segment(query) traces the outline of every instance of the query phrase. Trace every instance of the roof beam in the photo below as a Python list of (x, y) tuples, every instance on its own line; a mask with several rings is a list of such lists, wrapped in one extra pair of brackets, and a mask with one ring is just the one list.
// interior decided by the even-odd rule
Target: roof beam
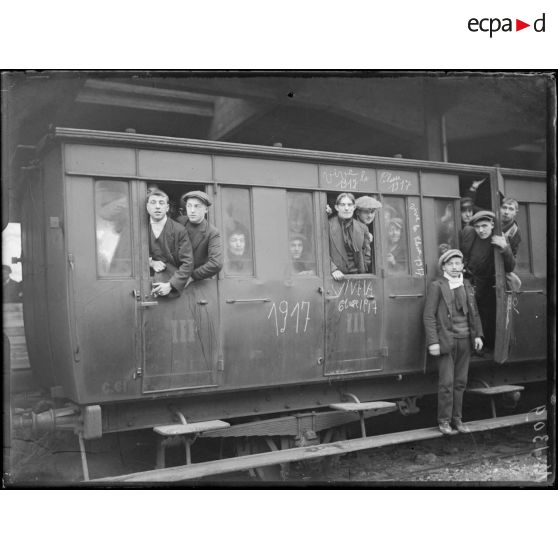
[(125, 83), (94, 79), (88, 79), (75, 100), (80, 103), (87, 103), (126, 107), (138, 109), (169, 112), (194, 115), (209, 118), (213, 117), (213, 104), (216, 97), (202, 94)]
[(272, 108), (271, 104), (224, 97), (219, 97), (215, 103), (213, 119), (211, 125), (208, 138), (212, 140), (226, 140), (256, 118)]

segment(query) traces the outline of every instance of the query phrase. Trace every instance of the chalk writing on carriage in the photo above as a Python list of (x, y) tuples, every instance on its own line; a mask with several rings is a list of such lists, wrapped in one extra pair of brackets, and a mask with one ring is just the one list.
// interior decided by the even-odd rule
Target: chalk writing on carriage
[(424, 276), (424, 270), (423, 255), (421, 231), (420, 221), (421, 221), (418, 207), (413, 200), (409, 205), (409, 223), (412, 235), (413, 267), (413, 274), (417, 276)]
[(311, 321), (310, 314), (310, 301), (297, 301), (289, 303), (286, 299), (278, 302), (273, 302), (267, 317), (274, 325), (277, 336), (290, 332), (294, 332), (295, 334), (307, 332), (309, 322)]
[(372, 313), (377, 314), (377, 304), (373, 288), (372, 281), (364, 279), (359, 279), (355, 280), (347, 280), (342, 282), (339, 286), (333, 285), (331, 286), (335, 298), (338, 299), (337, 304), (337, 308), (340, 313), (347, 311), (359, 311), (368, 314)]
[(403, 177), (399, 174), (394, 172), (388, 171), (381, 171), (379, 178), (379, 185), (384, 192), (386, 190), (392, 193), (408, 193), (412, 183), (410, 179)]
[(358, 190), (360, 186), (366, 185), (371, 179), (368, 172), (364, 169), (328, 167), (329, 168), (322, 168), (322, 175), (325, 185), (330, 188), (341, 190)]

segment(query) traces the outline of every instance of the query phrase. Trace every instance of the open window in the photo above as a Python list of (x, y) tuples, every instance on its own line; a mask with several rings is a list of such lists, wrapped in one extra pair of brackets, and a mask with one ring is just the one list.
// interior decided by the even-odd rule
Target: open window
[[(370, 247), (370, 254), (367, 258), (366, 273), (375, 275), (377, 267), (376, 257), (379, 250), (378, 246), (379, 238), (377, 231), (378, 214), (384, 209), (377, 210), (373, 212), (358, 212), (355, 207), (353, 218), (364, 224), (368, 230), (368, 240)], [(336, 202), (339, 192), (327, 192), (327, 211), (329, 219), (337, 218)], [(377, 199), (377, 196), (363, 193), (355, 193), (355, 203), (361, 196), (366, 195)]]

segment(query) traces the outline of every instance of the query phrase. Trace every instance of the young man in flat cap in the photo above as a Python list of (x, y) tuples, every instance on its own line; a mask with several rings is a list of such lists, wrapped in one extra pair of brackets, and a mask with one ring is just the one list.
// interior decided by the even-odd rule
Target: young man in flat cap
[[(438, 263), (443, 276), (434, 280), (429, 287), (423, 315), (423, 322), (425, 327), (427, 347), (430, 355), (437, 357), (438, 365), (438, 422), (440, 431), (446, 435), (469, 432), (462, 422), (462, 410), (463, 396), (467, 383), (471, 347), (480, 352), (483, 345), (482, 338), (483, 332), (472, 286), (463, 276), (463, 255), (459, 250), (451, 249), (441, 255)], [(457, 430), (452, 429), (451, 422)]]
[(183, 224), (189, 236), (192, 245), (194, 257), (194, 269), (189, 282), (207, 279), (219, 273), (223, 266), (224, 258), (223, 248), (221, 235), (219, 230), (208, 222), (206, 218), (208, 208), (212, 203), (208, 195), (202, 191), (190, 191), (182, 195), (181, 200), (187, 215), (176, 218), (179, 223)]
[(474, 214), (470, 221), (470, 226), (464, 228), (460, 240), (460, 248), (464, 256), (465, 274), (470, 278), (475, 290), (476, 300), (480, 314), (484, 332), (484, 344), (487, 349), (494, 349), (496, 312), (495, 273), (494, 250), (496, 249), (503, 257), (504, 268), (506, 273), (512, 272), (515, 266), (515, 259), (510, 246), (507, 242), (505, 236), (493, 234), (495, 214), (489, 211), (482, 210)]
[(374, 198), (369, 196), (362, 196), (356, 199), (355, 212), (356, 218), (366, 226), (369, 232), (370, 252), (370, 264), (368, 270), (371, 273), (375, 273), (375, 254), (373, 238), (373, 223), (376, 216), (377, 210), (381, 208), (382, 204)]
[(147, 211), (150, 217), (149, 256), (150, 271), (153, 278), (152, 295), (161, 296), (178, 297), (188, 282), (193, 268), (193, 254), (189, 238), (183, 227), (168, 217), (169, 205), (169, 199), (167, 194), (158, 188), (152, 187), (147, 190)]

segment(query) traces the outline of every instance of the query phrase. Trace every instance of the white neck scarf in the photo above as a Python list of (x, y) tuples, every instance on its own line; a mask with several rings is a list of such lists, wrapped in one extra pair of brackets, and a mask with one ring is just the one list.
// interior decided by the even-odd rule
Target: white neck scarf
[(463, 286), (463, 275), (464, 274), (460, 273), (459, 277), (455, 278), (450, 276), (447, 272), (444, 272), (443, 276), (448, 280), (449, 284), (451, 290), (455, 289), (461, 286)]

